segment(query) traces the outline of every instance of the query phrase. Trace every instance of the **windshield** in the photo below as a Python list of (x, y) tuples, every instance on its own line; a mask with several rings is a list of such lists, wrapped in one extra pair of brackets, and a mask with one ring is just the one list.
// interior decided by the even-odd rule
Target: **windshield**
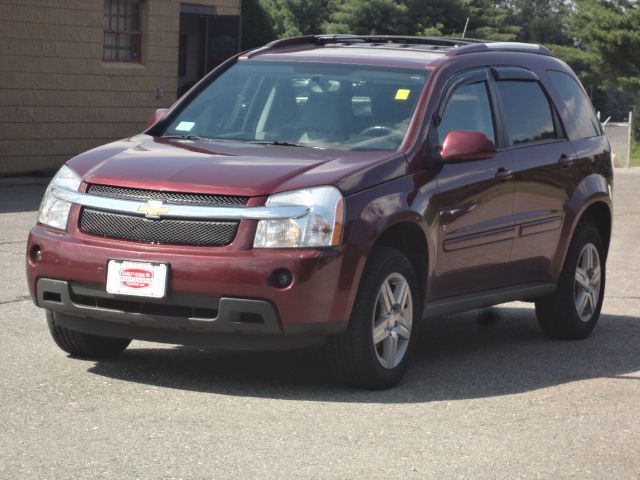
[(397, 150), (404, 138), (418, 99), (430, 71), (342, 64), (265, 61), (240, 61), (212, 82), (183, 108), (162, 135), (223, 139), (248, 142), (335, 148), (349, 150)]

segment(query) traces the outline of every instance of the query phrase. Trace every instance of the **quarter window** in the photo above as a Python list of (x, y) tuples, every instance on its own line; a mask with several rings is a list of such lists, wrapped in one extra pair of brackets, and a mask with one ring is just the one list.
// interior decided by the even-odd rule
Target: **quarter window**
[(486, 82), (478, 82), (460, 86), (454, 91), (449, 100), (443, 113), (437, 129), (438, 133), (439, 144), (442, 145), (447, 134), (451, 131), (455, 130), (474, 131), (484, 133), (488, 139), (495, 143), (495, 138), (493, 117)]
[(103, 22), (104, 32), (103, 57), (104, 61), (127, 62), (141, 62), (141, 0), (104, 0)]
[(516, 145), (558, 138), (554, 123), (552, 111), (547, 97), (537, 82), (529, 81), (499, 81), (497, 83), (505, 118), (505, 124), (509, 145)]
[(576, 125), (580, 137), (585, 138), (599, 136), (601, 132), (598, 120), (587, 96), (576, 80), (566, 73), (557, 71), (547, 71), (552, 84), (561, 98), (566, 109)]

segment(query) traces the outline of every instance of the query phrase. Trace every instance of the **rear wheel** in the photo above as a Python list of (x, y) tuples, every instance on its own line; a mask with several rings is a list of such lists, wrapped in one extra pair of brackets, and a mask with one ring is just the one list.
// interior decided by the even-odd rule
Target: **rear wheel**
[(388, 388), (398, 383), (407, 370), (410, 358), (415, 346), (421, 314), (421, 304), (417, 276), (410, 262), (402, 252), (391, 248), (376, 247), (370, 256), (361, 281), (349, 326), (345, 333), (330, 340), (329, 353), (338, 373), (344, 381), (354, 386), (370, 389), (379, 389)]
[(83, 358), (104, 358), (116, 356), (125, 350), (132, 340), (126, 339), (98, 336), (75, 331), (64, 327), (57, 322), (52, 311), (46, 311), (48, 325), (51, 335), (59, 348), (72, 355)]
[(599, 318), (604, 295), (605, 281), (605, 259), (604, 250), (600, 234), (594, 226), (589, 224), (579, 226), (570, 245), (564, 267), (559, 280), (557, 290), (551, 295), (536, 301), (536, 312), (540, 326), (546, 335), (553, 338), (570, 339), (580, 339), (585, 338), (592, 332)]

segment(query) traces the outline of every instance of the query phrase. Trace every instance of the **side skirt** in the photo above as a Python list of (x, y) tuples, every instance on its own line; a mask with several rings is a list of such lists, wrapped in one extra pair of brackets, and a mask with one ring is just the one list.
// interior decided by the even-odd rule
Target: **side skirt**
[(430, 316), (452, 314), (514, 301), (529, 301), (536, 298), (552, 294), (558, 286), (554, 283), (533, 283), (531, 284), (525, 284), (469, 294), (435, 300), (427, 303), (424, 310), (423, 317)]

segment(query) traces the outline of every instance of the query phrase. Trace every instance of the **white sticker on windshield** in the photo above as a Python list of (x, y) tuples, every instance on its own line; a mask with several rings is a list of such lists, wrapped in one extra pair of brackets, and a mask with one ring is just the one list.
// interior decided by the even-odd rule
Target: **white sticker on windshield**
[(195, 122), (181, 121), (174, 130), (179, 131), (191, 131), (194, 126), (195, 126)]

